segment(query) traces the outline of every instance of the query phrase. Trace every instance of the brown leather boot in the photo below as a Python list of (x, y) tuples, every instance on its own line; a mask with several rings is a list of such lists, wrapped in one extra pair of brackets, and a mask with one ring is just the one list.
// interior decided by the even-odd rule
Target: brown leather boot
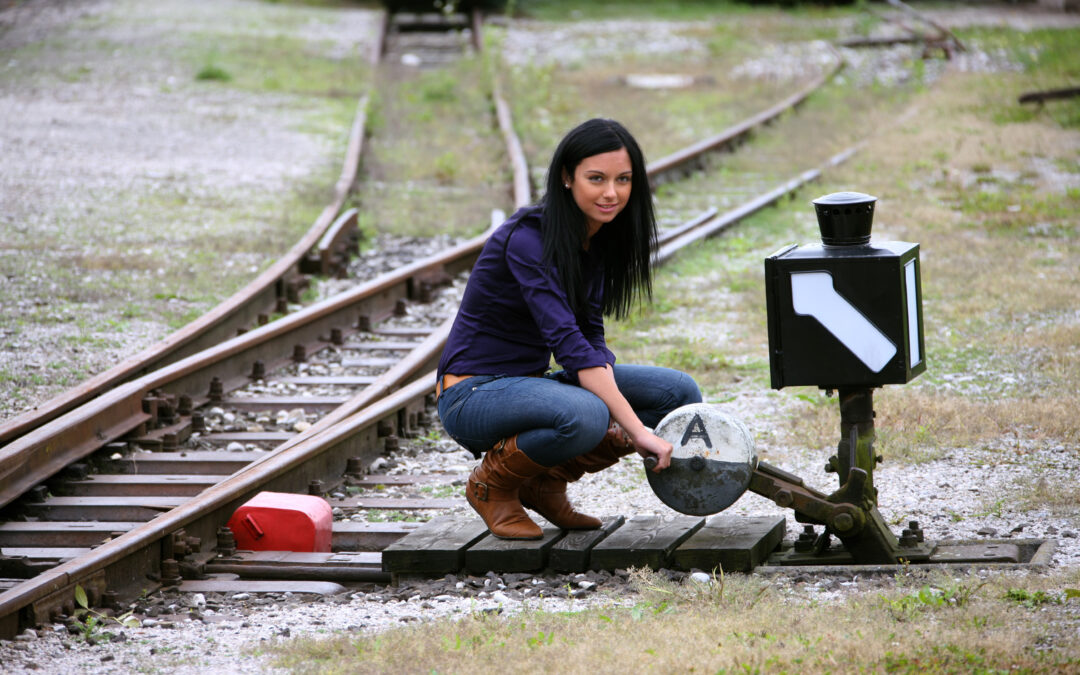
[(467, 482), (466, 496), (469, 503), (481, 517), (493, 535), (503, 539), (540, 539), (543, 531), (526, 514), (518, 497), (519, 489), (524, 482), (540, 474), (547, 472), (548, 468), (534, 462), (516, 447), (516, 435), (502, 441), (486, 453), (480, 465), (473, 470)]
[(522, 484), (519, 494), (523, 506), (534, 510), (553, 524), (564, 529), (597, 529), (603, 524), (600, 519), (576, 511), (566, 496), (566, 483), (576, 481), (586, 473), (598, 472), (618, 462), (621, 457), (633, 452), (633, 447), (621, 439), (621, 434), (617, 430), (609, 432), (593, 450), (553, 467), (544, 474), (531, 479)]
[(586, 473), (595, 473), (607, 468), (619, 462), (621, 458), (634, 452), (634, 446), (628, 441), (623, 439), (621, 430), (613, 426), (601, 441), (594, 449), (553, 468), (548, 474), (570, 482), (578, 480)]
[(550, 473), (535, 477), (523, 483), (519, 491), (520, 501), (524, 507), (534, 510), (550, 522), (560, 528), (573, 530), (582, 529), (598, 529), (603, 522), (599, 519), (576, 511), (566, 496), (567, 482), (564, 478), (560, 478)]

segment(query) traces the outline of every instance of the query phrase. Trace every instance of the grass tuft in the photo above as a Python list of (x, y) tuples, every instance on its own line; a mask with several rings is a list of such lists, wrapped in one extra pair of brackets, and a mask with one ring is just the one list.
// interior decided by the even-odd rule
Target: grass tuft
[(200, 69), (194, 78), (199, 81), (213, 81), (228, 82), (233, 79), (231, 74), (223, 68), (213, 64), (207, 64)]

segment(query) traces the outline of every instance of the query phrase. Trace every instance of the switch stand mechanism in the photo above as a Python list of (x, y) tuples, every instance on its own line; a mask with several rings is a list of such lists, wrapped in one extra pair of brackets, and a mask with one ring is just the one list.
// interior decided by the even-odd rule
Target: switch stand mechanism
[[(873, 484), (873, 470), (881, 459), (872, 452), (875, 438), (872, 388), (842, 388), (838, 391), (841, 417), (841, 436), (836, 455), (830, 458), (827, 470), (834, 471), (841, 477), (840, 488), (828, 495), (806, 486), (802, 478), (760, 461), (751, 478), (749, 490), (773, 501), (781, 507), (794, 509), (798, 522), (825, 527), (821, 535), (803, 534), (807, 544), (812, 536), (813, 544), (796, 547), (780, 554), (779, 564), (889, 564), (927, 562), (936, 546), (922, 541), (922, 532), (915, 523), (899, 539), (890, 530), (877, 508), (877, 491)], [(843, 548), (830, 548), (829, 536), (837, 536)]]

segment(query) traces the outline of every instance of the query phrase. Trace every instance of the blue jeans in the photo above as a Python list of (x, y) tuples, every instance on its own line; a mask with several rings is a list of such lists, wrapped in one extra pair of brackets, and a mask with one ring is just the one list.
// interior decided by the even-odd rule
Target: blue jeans
[[(517, 446), (533, 461), (545, 466), (554, 466), (591, 450), (603, 439), (609, 425), (609, 412), (601, 398), (568, 380), (561, 371), (540, 377), (498, 376), (473, 376), (443, 391), (438, 400), (438, 412), (444, 428), (454, 440), (478, 457), (502, 439), (518, 433)], [(684, 405), (701, 402), (701, 394), (692, 377), (675, 370), (653, 366), (617, 365), (613, 368), (616, 385), (644, 424), (653, 428), (669, 412)]]

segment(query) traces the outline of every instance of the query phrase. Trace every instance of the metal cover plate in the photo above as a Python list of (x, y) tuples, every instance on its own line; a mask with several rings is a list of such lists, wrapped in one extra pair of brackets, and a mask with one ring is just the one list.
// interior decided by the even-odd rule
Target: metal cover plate
[(671, 466), (660, 473), (647, 470), (646, 475), (655, 494), (667, 505), (678, 512), (690, 515), (707, 515), (720, 512), (735, 502), (748, 488), (757, 459), (751, 434), (741, 421), (706, 404), (693, 404), (673, 410), (656, 426), (655, 434), (673, 444)]

